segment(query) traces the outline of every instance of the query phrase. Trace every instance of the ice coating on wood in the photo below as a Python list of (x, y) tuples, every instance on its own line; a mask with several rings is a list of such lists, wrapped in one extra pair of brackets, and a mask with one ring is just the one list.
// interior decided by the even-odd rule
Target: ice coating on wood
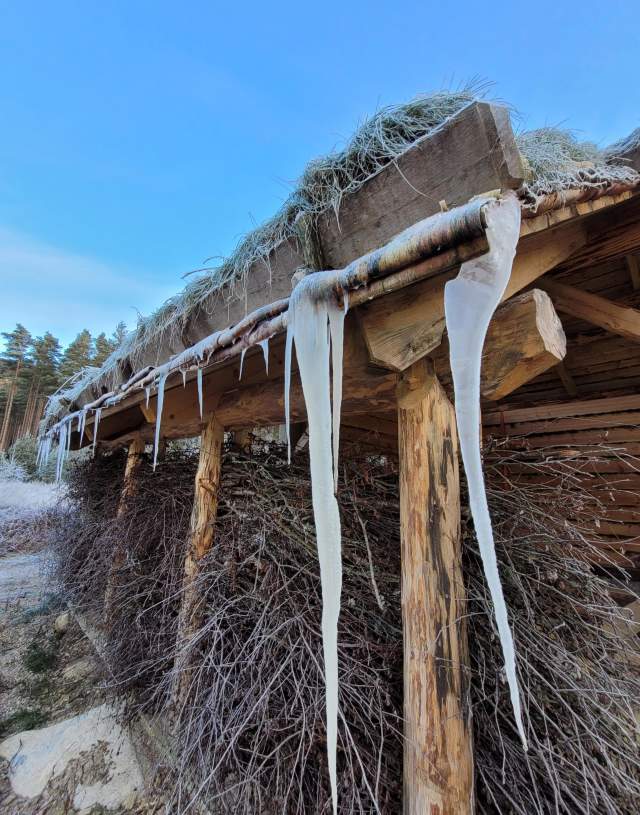
[(159, 443), (164, 395), (165, 385), (168, 374), (164, 373), (160, 378), (158, 382), (158, 388), (156, 412), (156, 420), (154, 444), (153, 470), (155, 471), (156, 467)]
[(202, 421), (203, 415), (203, 375), (202, 368), (197, 368), (197, 388), (199, 408), (200, 418)]
[[(332, 446), (332, 428), (339, 427), (342, 386), (342, 365), (344, 312), (335, 301), (330, 287), (323, 286), (327, 273), (316, 273), (301, 280), (293, 291), (290, 302), (285, 365), (285, 406), (288, 440), (289, 436), (289, 397), (291, 350), (294, 341), (307, 412), (313, 506), (322, 590), (322, 632), (325, 674), (327, 745), (328, 762), (334, 815), (337, 811), (337, 787), (336, 764), (338, 704), (338, 663), (337, 636), (342, 582), (341, 529), (338, 506), (334, 491), (337, 456), (337, 437)], [(333, 412), (331, 394), (331, 360), (333, 364)]]
[(267, 375), (269, 370), (269, 338), (261, 341), (259, 344), (262, 349), (265, 363), (265, 367)]
[(480, 452), (480, 378), (482, 350), (490, 320), (505, 291), (510, 275), (520, 231), (520, 207), (516, 196), (508, 196), (486, 208), (487, 234), (490, 249), (487, 254), (463, 264), (457, 277), (445, 285), (445, 316), (450, 348), (450, 359), (455, 398), (455, 408), (462, 458), (468, 485), (470, 506), (486, 578), (491, 595), (505, 663), (505, 670), (517, 727), (526, 750), (527, 744), (522, 717), (520, 697), (516, 673), (515, 650), (497, 564), (492, 528), (487, 502)]

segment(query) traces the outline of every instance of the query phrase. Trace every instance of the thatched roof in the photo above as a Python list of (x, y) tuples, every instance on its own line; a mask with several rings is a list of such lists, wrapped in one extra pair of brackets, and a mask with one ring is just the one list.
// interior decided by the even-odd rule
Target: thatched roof
[[(139, 320), (137, 327), (99, 369), (89, 367), (50, 399), (44, 425), (49, 426), (69, 409), (90, 402), (100, 394), (119, 386), (144, 364), (149, 349), (175, 339), (178, 353), (186, 344), (181, 341), (186, 328), (199, 312), (211, 309), (214, 303), (242, 300), (247, 290), (248, 279), (257, 262), (267, 264), (275, 247), (292, 238), (303, 245), (311, 239), (319, 218), (329, 211), (338, 216), (343, 198), (354, 193), (421, 139), (437, 130), (453, 116), (482, 96), (482, 89), (470, 87), (457, 92), (441, 92), (417, 98), (408, 103), (382, 109), (360, 127), (343, 149), (310, 162), (294, 190), (274, 217), (244, 237), (230, 256), (218, 266), (199, 272), (182, 291), (165, 302), (156, 312)], [(519, 197), (533, 207), (540, 196), (572, 189), (599, 190), (622, 183), (637, 183), (638, 177), (628, 157), (639, 150), (640, 128), (628, 138), (603, 151), (591, 142), (578, 141), (571, 131), (548, 127), (516, 134), (516, 144), (530, 171), (530, 176), (518, 191)], [(167, 359), (156, 359), (158, 365)]]

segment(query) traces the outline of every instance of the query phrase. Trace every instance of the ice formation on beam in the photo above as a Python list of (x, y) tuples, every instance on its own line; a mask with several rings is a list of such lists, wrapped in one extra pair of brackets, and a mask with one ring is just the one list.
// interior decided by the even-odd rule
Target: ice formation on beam
[(445, 285), (445, 315), (450, 348), (450, 360), (454, 388), (456, 416), (462, 457), (468, 485), (469, 501), (487, 582), (490, 590), (505, 663), (505, 669), (517, 726), (525, 749), (527, 744), (522, 717), (520, 697), (516, 673), (515, 650), (497, 564), (492, 528), (487, 502), (480, 452), (480, 379), (482, 349), (490, 320), (505, 291), (510, 275), (520, 231), (520, 205), (515, 195), (504, 197), (486, 208), (487, 234), (490, 249), (488, 253), (463, 264), (457, 277)]
[[(339, 306), (327, 281), (334, 278), (335, 273), (316, 273), (300, 280), (290, 299), (285, 366), (285, 391), (287, 434), (289, 440), (289, 395), (291, 352), (294, 341), (307, 411), (313, 506), (322, 592), (322, 632), (325, 674), (327, 753), (334, 815), (337, 811), (337, 776), (336, 771), (338, 696), (338, 658), (337, 639), (342, 580), (341, 533), (340, 519), (336, 497), (338, 433), (341, 407), (344, 310)], [(331, 368), (333, 372), (333, 406), (331, 398)]]

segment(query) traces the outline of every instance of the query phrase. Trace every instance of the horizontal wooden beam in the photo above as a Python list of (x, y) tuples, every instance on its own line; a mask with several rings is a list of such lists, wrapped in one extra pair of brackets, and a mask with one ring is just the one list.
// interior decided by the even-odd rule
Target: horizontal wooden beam
[(535, 377), (562, 361), (566, 354), (566, 338), (559, 319), (548, 296), (543, 291), (533, 290), (504, 303), (496, 312), (489, 326), (482, 358), (481, 379), (481, 393), (486, 399), (493, 400), (501, 399)]
[[(366, 305), (360, 306), (357, 310), (371, 359), (374, 363), (400, 372), (417, 360), (428, 354), (440, 345), (445, 328), (444, 299), (444, 284), (457, 275), (457, 269), (397, 291)], [(507, 300), (559, 264), (585, 243), (584, 231), (580, 224), (573, 224), (549, 235), (537, 235), (519, 244), (509, 283), (503, 299)]]
[(417, 221), (440, 210), (440, 202), (445, 201), (449, 208), (465, 203), (474, 196), (493, 190), (518, 189), (526, 173), (511, 127), (509, 109), (503, 106), (480, 101), (466, 106), (436, 130), (420, 139), (393, 162), (376, 174), (356, 192), (343, 198), (337, 213), (332, 209), (319, 219), (317, 235), (325, 268), (341, 268), (358, 257), (382, 245), (398, 233)]
[(636, 342), (640, 341), (640, 310), (616, 303), (603, 297), (551, 279), (540, 281), (540, 286), (550, 295), (557, 310), (596, 325), (606, 330)]
[[(523, 422), (544, 419), (556, 419), (570, 417), (590, 416), (627, 411), (640, 411), (640, 395), (632, 394), (616, 397), (566, 402), (523, 408), (516, 408), (500, 410), (486, 414), (483, 418), (484, 425), (498, 425)], [(625, 416), (620, 416), (620, 424), (624, 424)]]

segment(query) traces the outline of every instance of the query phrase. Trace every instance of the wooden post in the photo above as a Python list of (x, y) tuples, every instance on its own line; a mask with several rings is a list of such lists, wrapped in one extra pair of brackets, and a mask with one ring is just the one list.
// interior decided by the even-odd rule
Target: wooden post
[[(136, 482), (136, 477), (142, 461), (142, 456), (145, 450), (145, 439), (139, 435), (132, 439), (128, 447), (123, 484), (117, 511), (117, 518), (121, 517), (126, 510), (129, 500), (135, 493), (137, 487)], [(112, 608), (115, 587), (118, 572), (122, 567), (126, 559), (126, 552), (123, 542), (119, 540), (115, 547), (107, 579), (104, 602), (105, 620), (109, 618)]]
[(467, 696), (465, 610), (461, 563), (460, 501), (457, 442), (454, 410), (434, 373), (430, 362), (419, 360), (402, 373), (398, 386), (398, 403), (403, 622), (404, 638), (404, 815), (469, 815), (473, 810), (473, 771), (472, 738)]
[(194, 500), (191, 517), (190, 533), (184, 568), (183, 590), (178, 622), (178, 633), (176, 667), (177, 671), (176, 682), (174, 686), (174, 703), (183, 700), (189, 684), (189, 674), (184, 650), (194, 632), (199, 628), (202, 620), (202, 609), (199, 602), (200, 594), (197, 583), (200, 572), (200, 562), (210, 549), (214, 539), (214, 529), (217, 511), (224, 437), (224, 428), (213, 414), (202, 431), (199, 461), (196, 475)]

